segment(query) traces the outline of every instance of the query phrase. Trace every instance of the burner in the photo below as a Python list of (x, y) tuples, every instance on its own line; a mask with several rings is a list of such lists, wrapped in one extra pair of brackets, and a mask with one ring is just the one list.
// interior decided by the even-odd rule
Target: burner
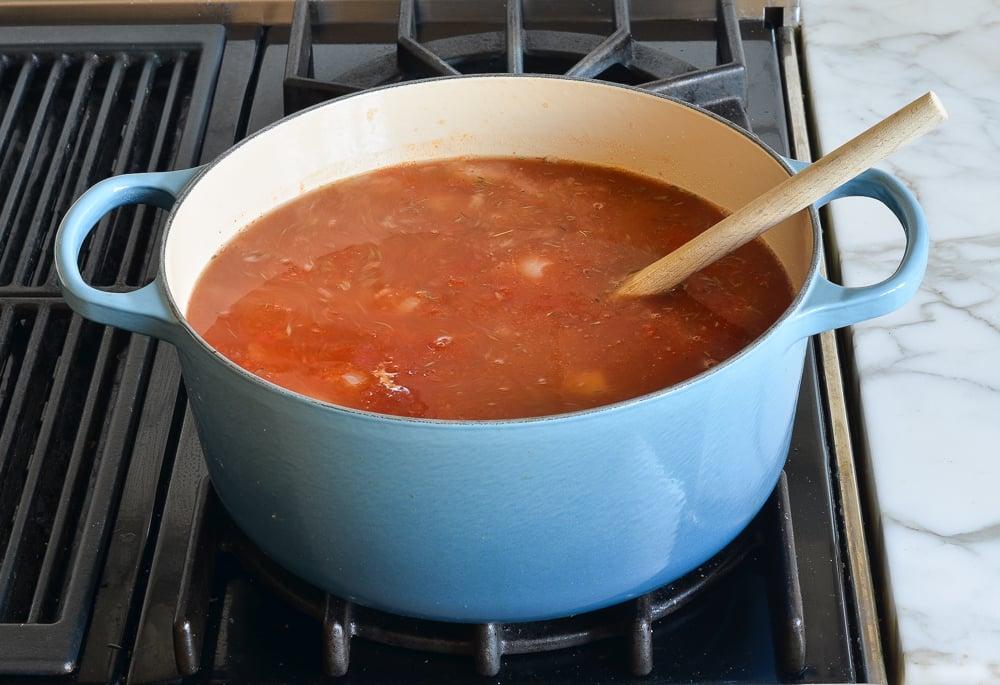
[(417, 15), (415, 0), (401, 0), (396, 49), (338, 76), (336, 81), (323, 81), (314, 76), (312, 29), (309, 0), (296, 0), (284, 73), (284, 101), (286, 114), (330, 99), (375, 86), (418, 78), (489, 72), (523, 73), (527, 70), (625, 83), (708, 107), (746, 126), (744, 109), (747, 86), (743, 49), (733, 0), (720, 0), (717, 7), (716, 31), (718, 35), (717, 66), (701, 70), (666, 52), (643, 43), (633, 37), (628, 0), (614, 0), (614, 31), (608, 36), (586, 33), (525, 29), (521, 0), (506, 0), (506, 30), (443, 38), (422, 43), (417, 40)]
[(654, 622), (677, 611), (732, 570), (761, 541), (755, 530), (748, 529), (710, 561), (677, 581), (637, 599), (601, 610), (554, 620), (520, 623), (455, 624), (403, 617), (365, 607), (324, 593), (283, 570), (242, 535), (233, 535), (232, 549), (253, 575), (263, 580), (286, 600), (323, 623), (324, 665), (329, 676), (345, 675), (349, 667), (350, 641), (355, 636), (394, 646), (437, 653), (474, 656), (476, 672), (491, 677), (499, 672), (502, 655), (533, 653), (567, 648), (615, 636), (626, 637), (631, 649), (631, 667), (634, 675), (647, 675), (652, 669), (652, 628)]
[[(490, 677), (499, 673), (503, 655), (529, 654), (564, 649), (612, 637), (624, 638), (629, 646), (631, 670), (636, 677), (649, 674), (653, 669), (652, 646), (654, 623), (679, 611), (737, 567), (753, 551), (771, 548), (781, 587), (770, 588), (772, 597), (782, 604), (780, 625), (775, 625), (784, 672), (799, 673), (804, 666), (804, 640), (801, 597), (793, 553), (794, 541), (788, 516), (787, 483), (783, 475), (767, 507), (745, 531), (708, 562), (678, 580), (641, 597), (608, 608), (560, 619), (521, 623), (458, 624), (410, 618), (379, 611), (331, 596), (284, 570), (259, 549), (228, 519), (206, 482), (198, 516), (202, 523), (195, 546), (199, 551), (189, 562), (189, 569), (209, 569), (213, 562), (208, 558), (216, 548), (232, 552), (249, 572), (293, 607), (323, 623), (323, 665), (328, 676), (344, 676), (349, 669), (351, 638), (358, 637), (390, 646), (441, 654), (474, 656), (476, 673)], [(199, 670), (208, 582), (204, 576), (194, 579), (186, 569), (174, 629), (175, 652), (180, 673), (191, 675)], [(765, 534), (776, 529), (781, 535)]]

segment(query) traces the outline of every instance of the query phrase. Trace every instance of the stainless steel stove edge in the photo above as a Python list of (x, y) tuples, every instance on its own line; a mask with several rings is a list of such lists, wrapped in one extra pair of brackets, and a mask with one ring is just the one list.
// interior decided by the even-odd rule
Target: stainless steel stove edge
[[(284, 25), (291, 22), (293, 0), (146, 0), (140, 3), (133, 0), (7, 0), (0, 5), (0, 22), (11, 24), (123, 22), (146, 23), (164, 22)], [(399, 0), (311, 0), (317, 22), (396, 23), (398, 16)], [(417, 0), (417, 10), (424, 21), (462, 22), (491, 20), (497, 12), (497, 2), (485, 0)], [(692, 19), (715, 19), (715, 0), (674, 0), (667, 4), (661, 0), (632, 0), (631, 11), (634, 21), (677, 18)], [(741, 20), (766, 20), (774, 25), (798, 26), (801, 16), (801, 0), (736, 0), (737, 12)], [(525, 10), (542, 17), (550, 15), (565, 21), (594, 22), (592, 8), (572, 0), (522, 0)]]

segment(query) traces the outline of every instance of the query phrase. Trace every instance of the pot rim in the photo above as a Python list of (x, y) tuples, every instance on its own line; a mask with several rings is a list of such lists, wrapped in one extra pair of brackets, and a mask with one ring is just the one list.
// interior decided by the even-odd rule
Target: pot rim
[(663, 100), (688, 108), (743, 135), (778, 163), (790, 177), (796, 172), (785, 159), (753, 133), (710, 111), (674, 97), (645, 90), (639, 87), (571, 76), (547, 74), (529, 74), (517, 75), (501, 73), (444, 76), (390, 84), (359, 91), (308, 107), (271, 123), (234, 144), (211, 161), (200, 167), (178, 196), (166, 219), (160, 243), (157, 280), (172, 315), (193, 341), (236, 374), (266, 390), (331, 411), (361, 419), (400, 424), (464, 428), (485, 428), (503, 426), (518, 426), (585, 419), (597, 414), (622, 411), (708, 381), (711, 377), (736, 364), (777, 334), (778, 329), (791, 318), (803, 301), (819, 269), (822, 236), (815, 206), (808, 207), (813, 236), (813, 244), (809, 265), (800, 288), (784, 312), (764, 332), (723, 362), (679, 382), (648, 393), (605, 405), (569, 412), (539, 416), (496, 419), (450, 419), (410, 417), (358, 409), (321, 400), (281, 386), (245, 370), (208, 343), (190, 324), (178, 306), (168, 285), (165, 266), (167, 244), (177, 210), (200, 180), (233, 152), (292, 119), (321, 108), (334, 106), (344, 100), (386, 90), (443, 81), (474, 79), (546, 79), (570, 81), (596, 88), (611, 88), (629, 91), (635, 95)]

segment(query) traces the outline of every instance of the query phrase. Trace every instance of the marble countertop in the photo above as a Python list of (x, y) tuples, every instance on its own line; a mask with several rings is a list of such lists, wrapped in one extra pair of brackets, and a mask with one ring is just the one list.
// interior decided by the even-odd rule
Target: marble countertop
[[(917, 1), (804, 0), (802, 11), (804, 55), (820, 153), (826, 152), (927, 90), (937, 91), (952, 117), (944, 126), (880, 166), (902, 178), (920, 199), (930, 222), (932, 241), (928, 271), (920, 293), (900, 312), (857, 326), (852, 336), (867, 447), (874, 473), (907, 683), (1000, 683), (1000, 221), (997, 216), (1000, 199), (1000, 0)], [(896, 267), (903, 243), (898, 223), (875, 201), (850, 199), (835, 202), (830, 213), (846, 283), (857, 286), (883, 279)]]

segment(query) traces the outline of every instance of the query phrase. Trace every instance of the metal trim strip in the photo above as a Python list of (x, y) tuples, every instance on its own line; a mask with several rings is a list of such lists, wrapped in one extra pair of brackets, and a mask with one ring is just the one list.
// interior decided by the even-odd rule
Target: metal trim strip
[[(0, 22), (16, 23), (165, 22), (284, 25), (291, 24), (294, 0), (146, 0), (140, 3), (133, 0), (6, 0), (0, 7)], [(318, 24), (332, 22), (395, 23), (398, 16), (399, 0), (311, 0)], [(658, 0), (631, 0), (633, 20), (677, 18), (710, 19), (715, 16), (715, 2), (703, 0), (674, 0), (668, 4)], [(497, 4), (481, 0), (418, 0), (421, 16), (428, 21), (461, 22), (493, 17)], [(776, 20), (785, 26), (799, 25), (801, 0), (735, 0), (740, 20)], [(538, 8), (547, 15), (577, 17), (586, 21), (587, 12), (581, 13), (578, 0), (548, 0), (544, 2), (525, 0), (526, 9)]]
[[(873, 682), (884, 683), (888, 681), (879, 628), (879, 621), (864, 525), (843, 377), (843, 370), (835, 330), (818, 335), (822, 370), (824, 400), (827, 406), (831, 439), (844, 534), (843, 542), (852, 588), (860, 641), (860, 650), (867, 677)], [(778, 30), (779, 51), (784, 74), (787, 110), (790, 122), (792, 151), (795, 158), (804, 161), (812, 161), (795, 28), (783, 27)], [(821, 273), (827, 273), (826, 255), (820, 265)]]

